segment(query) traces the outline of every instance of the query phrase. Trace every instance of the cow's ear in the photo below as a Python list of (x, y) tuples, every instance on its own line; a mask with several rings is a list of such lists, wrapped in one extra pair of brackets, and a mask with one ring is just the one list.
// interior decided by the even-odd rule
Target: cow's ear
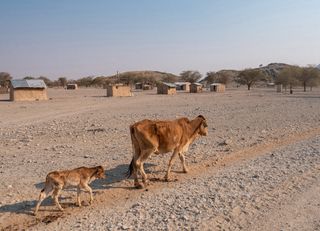
[(204, 120), (205, 120), (204, 116), (203, 115), (199, 115), (198, 118), (200, 118)]

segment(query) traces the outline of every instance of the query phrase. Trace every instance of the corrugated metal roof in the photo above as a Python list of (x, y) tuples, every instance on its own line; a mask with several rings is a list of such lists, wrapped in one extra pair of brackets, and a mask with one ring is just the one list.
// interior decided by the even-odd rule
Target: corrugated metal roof
[(202, 85), (201, 83), (193, 83), (191, 85), (203, 86)]
[(209, 85), (215, 86), (222, 85), (221, 83), (220, 83), (213, 83)]
[(18, 88), (46, 88), (46, 85), (44, 81), (42, 80), (11, 80), (12, 87), (15, 89)]
[(163, 82), (164, 85), (174, 88), (176, 87), (176, 85), (172, 83), (169, 83)]

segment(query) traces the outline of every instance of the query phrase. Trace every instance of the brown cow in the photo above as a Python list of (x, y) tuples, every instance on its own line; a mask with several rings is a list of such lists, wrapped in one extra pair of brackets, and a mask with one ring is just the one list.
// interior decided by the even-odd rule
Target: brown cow
[(171, 168), (174, 160), (177, 155), (179, 155), (183, 168), (183, 172), (186, 173), (187, 171), (184, 154), (188, 149), (190, 144), (199, 136), (205, 136), (208, 134), (208, 130), (206, 120), (202, 115), (200, 115), (191, 121), (187, 118), (181, 118), (171, 121), (162, 121), (144, 120), (137, 122), (130, 126), (130, 130), (133, 149), (133, 156), (127, 175), (129, 176), (134, 175), (134, 185), (139, 188), (144, 187), (138, 183), (138, 171), (141, 174), (144, 185), (147, 185), (147, 176), (144, 170), (143, 165), (144, 161), (153, 153), (159, 154), (173, 151), (168, 167), (165, 179), (169, 181)]
[(60, 192), (64, 188), (71, 186), (77, 186), (77, 202), (78, 206), (81, 206), (80, 193), (82, 188), (83, 189), (90, 193), (90, 204), (93, 201), (92, 190), (89, 185), (90, 181), (99, 178), (105, 178), (104, 168), (101, 165), (96, 167), (89, 168), (85, 167), (81, 167), (71, 170), (58, 171), (50, 172), (46, 177), (45, 187), (42, 190), (39, 196), (39, 200), (34, 211), (34, 215), (36, 215), (41, 204), (44, 199), (53, 191), (53, 198), (56, 204), (61, 211), (63, 211), (63, 209), (59, 203), (58, 198)]

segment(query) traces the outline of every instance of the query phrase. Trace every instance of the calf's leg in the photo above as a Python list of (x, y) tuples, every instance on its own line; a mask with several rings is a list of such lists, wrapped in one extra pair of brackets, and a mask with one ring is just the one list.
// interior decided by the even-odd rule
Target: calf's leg
[(51, 185), (46, 185), (44, 189), (41, 192), (39, 196), (39, 199), (37, 204), (35, 208), (34, 215), (36, 215), (43, 200), (47, 197), (48, 197), (49, 194), (52, 190), (53, 189)]
[(81, 206), (81, 201), (80, 196), (81, 190), (79, 186), (78, 185), (77, 192), (77, 204), (80, 208)]

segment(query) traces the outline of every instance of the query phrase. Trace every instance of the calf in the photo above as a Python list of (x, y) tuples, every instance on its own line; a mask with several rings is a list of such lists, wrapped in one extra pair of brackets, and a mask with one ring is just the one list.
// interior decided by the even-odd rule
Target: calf
[(89, 168), (85, 167), (80, 167), (72, 170), (56, 171), (50, 172), (46, 177), (45, 187), (41, 191), (39, 196), (39, 200), (34, 211), (34, 215), (36, 215), (41, 204), (44, 199), (52, 192), (54, 201), (58, 208), (62, 211), (64, 210), (59, 203), (58, 197), (62, 189), (68, 187), (73, 186), (77, 187), (77, 202), (78, 206), (81, 206), (80, 193), (82, 189), (90, 193), (90, 205), (93, 201), (92, 190), (88, 184), (93, 180), (97, 178), (105, 178), (104, 168), (101, 165), (96, 167)]

